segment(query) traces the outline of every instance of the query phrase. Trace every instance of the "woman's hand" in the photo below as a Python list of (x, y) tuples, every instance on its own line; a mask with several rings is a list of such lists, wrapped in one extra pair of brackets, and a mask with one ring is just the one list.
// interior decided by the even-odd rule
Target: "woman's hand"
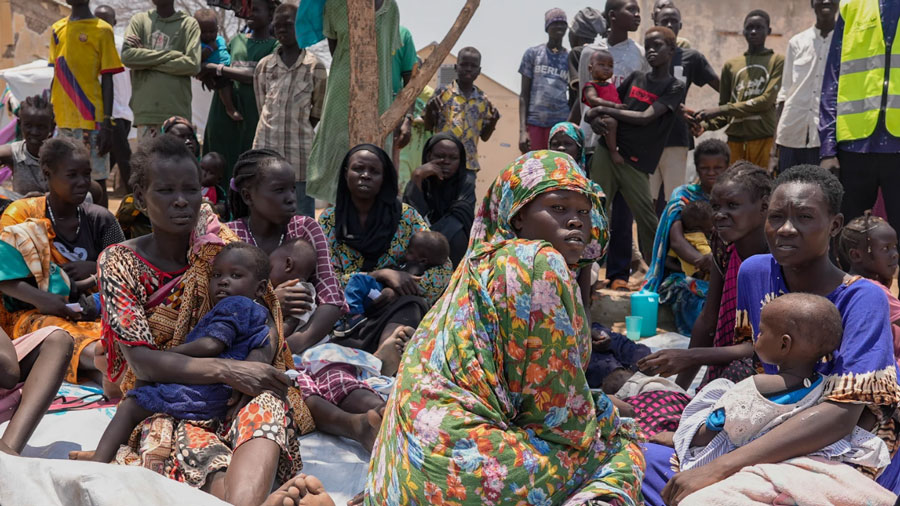
[(380, 269), (369, 274), (378, 281), (397, 292), (400, 296), (411, 295), (415, 296), (420, 295), (420, 290), (418, 283), (421, 277), (413, 276), (406, 272), (390, 269)]
[(283, 372), (268, 364), (257, 362), (250, 362), (229, 360), (225, 379), (225, 383), (240, 392), (250, 396), (255, 397), (266, 391), (270, 391), (283, 397), (291, 383), (289, 378)]
[(655, 434), (648, 439), (648, 442), (670, 447), (674, 448), (674, 438), (675, 432), (670, 431), (658, 432), (660, 433)]
[(443, 173), (434, 162), (427, 162), (414, 170), (411, 176), (411, 178), (417, 187), (421, 190), (423, 181), (428, 178), (433, 177), (443, 180)]
[(68, 320), (77, 321), (82, 319), (82, 314), (71, 309), (67, 305), (68, 301), (65, 297), (47, 292), (41, 292), (42, 294), (34, 305), (38, 313), (46, 315), (57, 316)]
[(693, 360), (693, 355), (692, 350), (687, 349), (667, 349), (658, 351), (639, 360), (637, 364), (640, 371), (648, 375), (657, 375), (665, 377), (671, 376), (679, 373), (696, 365)]
[(668, 482), (661, 492), (662, 498), (668, 506), (676, 506), (685, 498), (691, 494), (716, 483), (728, 477), (723, 470), (723, 466), (710, 465), (706, 465), (675, 474)]
[(97, 263), (92, 261), (73, 261), (75, 262), (70, 262), (61, 266), (72, 281), (81, 281), (96, 275), (97, 271)]
[(282, 309), (284, 316), (300, 317), (309, 312), (312, 308), (314, 298), (310, 290), (304, 285), (293, 280), (282, 283), (274, 290)]

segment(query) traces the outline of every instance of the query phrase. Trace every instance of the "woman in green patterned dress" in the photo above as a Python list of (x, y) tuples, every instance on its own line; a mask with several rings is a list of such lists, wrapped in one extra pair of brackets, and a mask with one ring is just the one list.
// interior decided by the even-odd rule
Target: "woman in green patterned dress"
[(600, 228), (592, 226), (592, 215), (600, 210), (599, 188), (583, 176), (572, 157), (559, 152), (537, 151), (521, 156), (500, 175), (490, 189), (475, 220), (469, 252), (455, 272), (448, 289), (424, 319), (407, 347), (371, 460), (364, 501), (366, 505), (439, 504), (597, 504), (638, 505), (644, 462), (633, 425), (619, 414), (605, 394), (590, 391), (584, 374), (591, 348), (589, 326), (573, 272), (584, 256), (585, 246), (606, 236)]

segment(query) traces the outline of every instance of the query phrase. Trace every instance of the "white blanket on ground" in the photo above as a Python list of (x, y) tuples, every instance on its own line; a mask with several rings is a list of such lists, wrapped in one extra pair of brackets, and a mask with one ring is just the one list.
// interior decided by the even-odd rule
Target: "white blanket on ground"
[[(69, 506), (181, 505), (214, 506), (226, 504), (209, 495), (163, 477), (145, 469), (65, 460), (71, 450), (93, 450), (114, 413), (114, 407), (45, 415), (23, 452), (24, 458), (10, 457), (0, 453), (0, 476), (4, 476), (4, 483), (0, 488), (0, 506), (60, 505)], [(370, 456), (356, 442), (320, 433), (314, 433), (301, 438), (301, 451), (304, 465), (303, 472), (320, 478), (337, 505), (344, 504), (363, 489)], [(64, 383), (61, 390), (69, 397), (77, 397), (95, 391)], [(0, 435), (7, 428), (5, 423), (0, 425)]]

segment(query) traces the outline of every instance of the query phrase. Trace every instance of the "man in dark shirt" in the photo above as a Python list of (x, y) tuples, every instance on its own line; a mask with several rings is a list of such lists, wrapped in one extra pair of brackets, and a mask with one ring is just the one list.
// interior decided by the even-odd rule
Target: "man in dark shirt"
[(637, 223), (640, 249), (645, 261), (649, 262), (658, 219), (652, 206), (649, 185), (649, 175), (655, 171), (679, 110), (684, 95), (685, 85), (670, 74), (671, 61), (676, 49), (676, 36), (670, 29), (663, 27), (652, 27), (645, 35), (646, 58), (651, 68), (649, 72), (638, 71), (631, 74), (618, 88), (620, 99), (626, 108), (622, 109), (601, 106), (592, 108), (586, 115), (586, 120), (592, 124), (606, 114), (618, 120), (617, 139), (617, 149), (626, 162), (622, 164), (614, 164), (604, 142), (597, 143), (591, 165), (591, 177), (602, 186), (610, 202), (617, 193), (621, 193), (634, 214)]

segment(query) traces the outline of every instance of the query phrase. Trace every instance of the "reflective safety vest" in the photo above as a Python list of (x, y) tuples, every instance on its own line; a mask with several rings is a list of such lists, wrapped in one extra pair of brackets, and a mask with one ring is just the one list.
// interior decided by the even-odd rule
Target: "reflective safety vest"
[(867, 138), (874, 132), (881, 109), (885, 109), (886, 128), (893, 136), (900, 137), (900, 24), (889, 51), (885, 42), (878, 0), (840, 0), (840, 14), (845, 23), (843, 34), (837, 97), (836, 138), (838, 142)]

